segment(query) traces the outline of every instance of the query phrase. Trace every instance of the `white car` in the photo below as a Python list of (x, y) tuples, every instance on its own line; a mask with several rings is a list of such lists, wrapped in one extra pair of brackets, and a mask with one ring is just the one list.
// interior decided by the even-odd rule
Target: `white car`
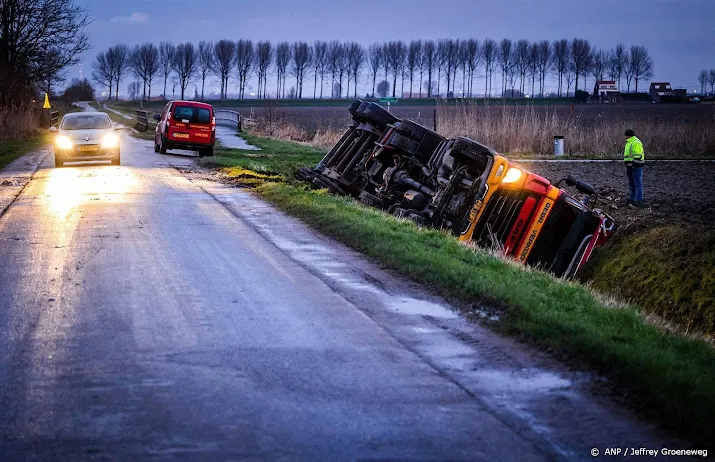
[(53, 144), (54, 148), (55, 167), (62, 167), (65, 162), (105, 160), (110, 160), (112, 165), (120, 165), (120, 152), (119, 137), (116, 131), (125, 128), (119, 123), (115, 127), (107, 114), (99, 112), (80, 112), (65, 115), (60, 122), (59, 128), (52, 126), (49, 131), (57, 133)]

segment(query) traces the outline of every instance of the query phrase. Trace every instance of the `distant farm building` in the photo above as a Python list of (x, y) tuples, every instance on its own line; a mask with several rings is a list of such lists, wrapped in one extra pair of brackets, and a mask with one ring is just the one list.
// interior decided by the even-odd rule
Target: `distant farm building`
[(617, 85), (616, 81), (610, 80), (600, 80), (595, 82), (594, 91), (593, 95), (594, 99), (600, 102), (618, 102), (620, 98), (620, 92)]
[(671, 84), (668, 82), (654, 82), (650, 84), (650, 88), (649, 92), (651, 100), (658, 103), (663, 102), (668, 99), (674, 95)]

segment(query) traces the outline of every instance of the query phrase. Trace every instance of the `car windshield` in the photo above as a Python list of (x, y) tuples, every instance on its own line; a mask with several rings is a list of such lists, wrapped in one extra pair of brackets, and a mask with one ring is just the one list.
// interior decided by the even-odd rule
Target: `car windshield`
[(103, 129), (108, 129), (112, 127), (110, 119), (104, 114), (89, 114), (85, 115), (82, 115), (64, 118), (60, 129), (67, 130)]
[(188, 106), (176, 106), (174, 109), (174, 120), (180, 121), (187, 120), (191, 123), (200, 124), (210, 124), (210, 110), (207, 108), (203, 108)]

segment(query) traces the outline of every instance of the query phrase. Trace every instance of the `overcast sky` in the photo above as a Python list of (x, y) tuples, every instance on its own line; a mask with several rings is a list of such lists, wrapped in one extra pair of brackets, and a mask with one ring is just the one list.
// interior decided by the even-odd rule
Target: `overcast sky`
[[(715, 0), (540, 0), (502, 0), (496, 1), (464, 0), (363, 0), (352, 2), (336, 0), (124, 0), (118, 3), (95, 0), (74, 0), (85, 8), (92, 22), (89, 28), (93, 49), (85, 55), (82, 68), (85, 76), (91, 76), (91, 63), (96, 53), (119, 42), (132, 45), (148, 41), (196, 42), (200, 40), (241, 39), (280, 41), (353, 40), (366, 44), (397, 39), (477, 38), (547, 40), (578, 37), (590, 40), (594, 46), (608, 49), (619, 43), (627, 45), (646, 45), (655, 63), (654, 81), (670, 81), (674, 87), (698, 88), (697, 75), (702, 68), (715, 68)], [(69, 78), (79, 77), (79, 66), (67, 73)], [(129, 80), (119, 88), (124, 91)], [(475, 89), (482, 89), (478, 80)]]

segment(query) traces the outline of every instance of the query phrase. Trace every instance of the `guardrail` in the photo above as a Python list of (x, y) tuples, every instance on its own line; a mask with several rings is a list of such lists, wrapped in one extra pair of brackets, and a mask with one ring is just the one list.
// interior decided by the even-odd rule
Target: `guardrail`
[(242, 132), (243, 123), (244, 121), (242, 116), (239, 112), (227, 110), (219, 110), (214, 112), (215, 117), (217, 122), (222, 122), (222, 123), (234, 126), (238, 132)]
[(142, 110), (137, 110), (137, 120), (136, 124), (135, 129), (140, 132), (146, 132), (149, 128), (148, 115), (148, 111)]
[(58, 124), (59, 112), (57, 111), (51, 111), (50, 114), (50, 126), (55, 126)]

